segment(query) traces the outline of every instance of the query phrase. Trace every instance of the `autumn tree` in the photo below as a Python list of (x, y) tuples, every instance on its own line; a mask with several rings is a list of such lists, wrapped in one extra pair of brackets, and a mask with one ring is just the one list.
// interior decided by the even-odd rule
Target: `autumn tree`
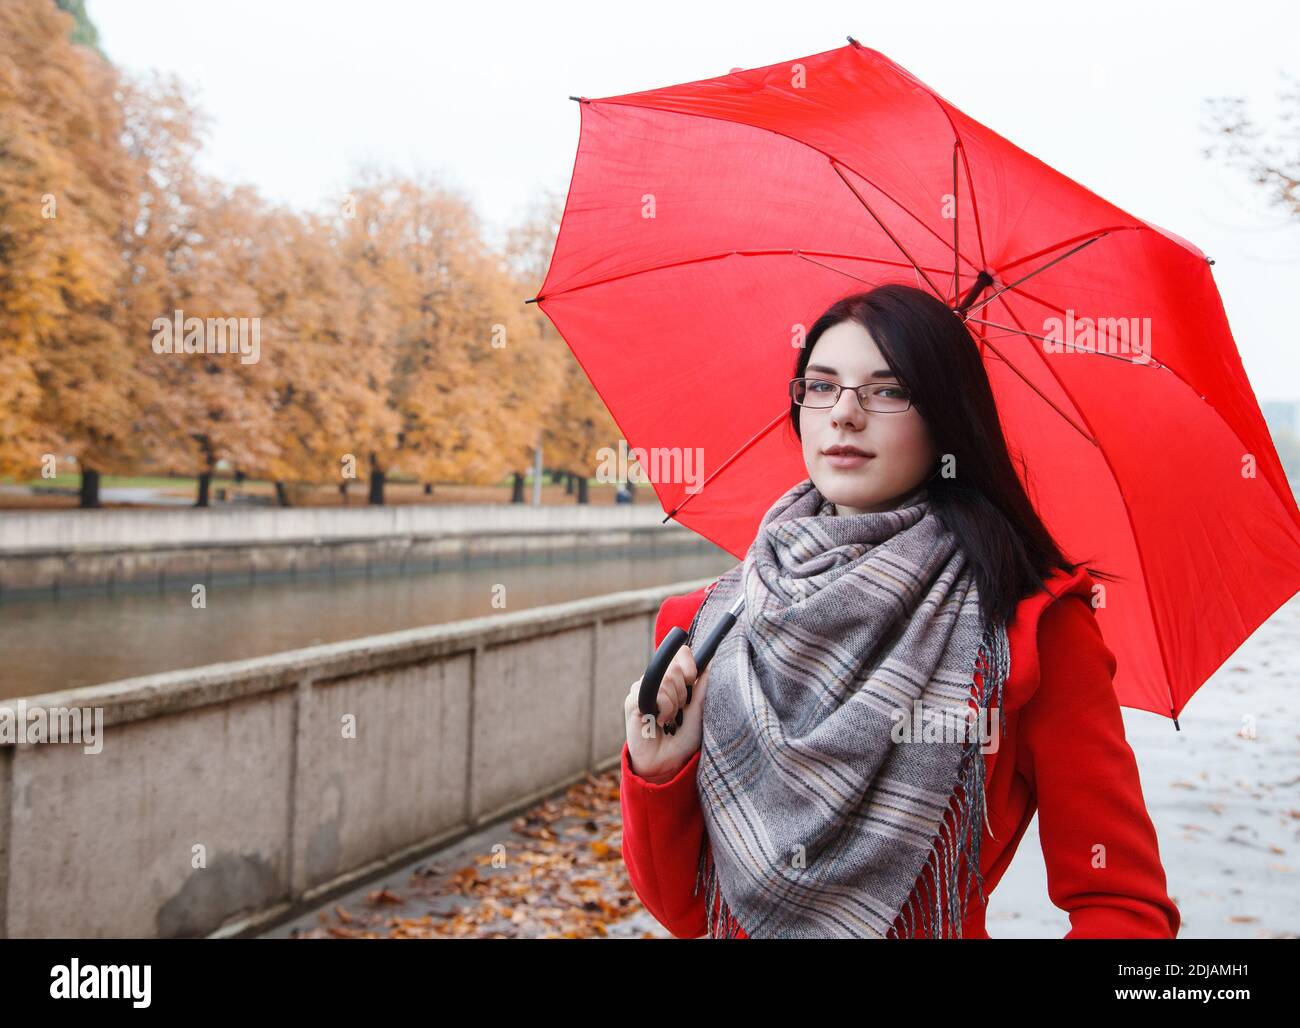
[[(605, 446), (616, 447), (620, 435), (616, 423), (573, 354), (544, 313), (531, 303), (524, 308), (533, 320), (538, 347), (546, 352), (548, 362), (560, 384), (543, 416), (541, 442), (547, 468), (562, 469), (571, 481), (577, 482), (576, 503), (588, 503), (588, 478), (596, 465), (598, 449)], [(513, 228), (507, 238), (506, 255), (516, 287), (525, 291), (516, 295), (526, 300), (545, 278), (563, 211), (563, 197), (554, 191), (543, 194), (520, 224)], [(516, 478), (515, 502), (522, 502), (522, 476)]]
[(391, 449), (397, 437), (398, 415), (391, 401), (396, 313), (386, 287), (362, 248), (351, 252), (347, 227), (352, 220), (352, 205), (345, 199), (335, 215), (285, 215), (278, 231), (291, 258), (291, 288), (280, 320), (284, 343), (274, 349), (270, 366), (274, 376), (274, 416), (279, 449), (267, 472), (274, 481), (336, 482), (344, 485), (358, 473), (357, 454), (364, 454), (377, 440)]
[[(195, 171), (204, 122), (176, 77), (155, 76), (124, 91), (125, 140), (131, 159), (131, 217), (122, 238), (127, 271), (121, 283), (119, 318), (134, 361), (132, 434), (150, 470), (199, 478), (196, 506), (208, 506), (211, 478), (220, 460), (245, 468), (270, 464), (277, 450), (272, 382), (264, 364), (281, 339), (277, 305), (290, 290), (285, 242), (276, 235), (285, 224), (250, 186), (229, 188)], [(207, 352), (219, 346), (238, 345), (234, 333), (258, 334), (257, 362), (235, 353)], [(185, 325), (197, 318), (196, 352), (186, 352)]]
[(133, 442), (124, 428), (130, 421), (132, 361), (113, 308), (120, 271), (119, 233), (130, 204), (125, 194), (129, 163), (119, 138), (123, 128), (117, 72), (98, 53), (69, 41), (74, 19), (45, 0), (8, 0), (0, 12), (0, 473), (29, 475), (53, 455), (75, 454), (83, 478), (82, 505), (97, 506), (97, 473), (125, 467)]
[(366, 455), (371, 479), (370, 502), (382, 503), (385, 475), (396, 467), (424, 481), (449, 480), (490, 483), (526, 459), (539, 434), (541, 416), (559, 386), (550, 363), (536, 345), (531, 320), (521, 315), (499, 258), (484, 241), (482, 227), (469, 202), (428, 175), (406, 178), (372, 170), (362, 173), (350, 194), (354, 216), (344, 225), (346, 253), (385, 286), (394, 317), (390, 348), (392, 364), (389, 402), (398, 419), (392, 438), (376, 436)]

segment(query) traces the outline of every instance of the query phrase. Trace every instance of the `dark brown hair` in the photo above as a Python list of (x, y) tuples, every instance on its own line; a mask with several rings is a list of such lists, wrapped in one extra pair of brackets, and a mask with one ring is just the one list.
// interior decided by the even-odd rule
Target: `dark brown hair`
[[(988, 378), (975, 339), (954, 311), (930, 293), (906, 283), (890, 283), (838, 300), (815, 321), (800, 349), (793, 377), (804, 377), (816, 341), (833, 325), (852, 320), (866, 329), (927, 424), (940, 454), (955, 457), (956, 477), (933, 476), (926, 484), (935, 512), (971, 561), (986, 620), (1010, 619), (1019, 600), (1040, 590), (1054, 568), (1073, 574), (1081, 564), (1069, 562), (1037, 514), (1012, 463)], [(802, 441), (798, 406), (791, 402), (789, 416), (795, 437)], [(1115, 579), (1113, 575), (1088, 566), (1093, 577)]]

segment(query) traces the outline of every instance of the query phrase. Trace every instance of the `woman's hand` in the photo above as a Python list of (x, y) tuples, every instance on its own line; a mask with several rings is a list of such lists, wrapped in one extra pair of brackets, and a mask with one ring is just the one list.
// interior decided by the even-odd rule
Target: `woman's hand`
[[(640, 678), (633, 683), (624, 703), (627, 740), (631, 767), (637, 775), (651, 782), (667, 781), (676, 775), (700, 747), (702, 738), (701, 712), (708, 679), (708, 667), (698, 676), (693, 652), (684, 644), (677, 652), (664, 674), (656, 699), (657, 715), (643, 715), (639, 708)], [(677, 723), (680, 711), (681, 723)]]

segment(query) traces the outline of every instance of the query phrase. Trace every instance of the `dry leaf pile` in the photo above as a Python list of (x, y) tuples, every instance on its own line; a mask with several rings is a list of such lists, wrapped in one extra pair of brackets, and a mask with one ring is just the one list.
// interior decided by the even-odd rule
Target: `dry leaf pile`
[(380, 888), (367, 893), (363, 907), (349, 909), (337, 904), (319, 914), (320, 926), (292, 933), (294, 938), (592, 938), (632, 934), (610, 929), (642, 908), (628, 880), (621, 853), (621, 817), (618, 769), (597, 776), (589, 775), (559, 797), (541, 803), (502, 827), (502, 836), (462, 866), (427, 861), (415, 867), (404, 889)]

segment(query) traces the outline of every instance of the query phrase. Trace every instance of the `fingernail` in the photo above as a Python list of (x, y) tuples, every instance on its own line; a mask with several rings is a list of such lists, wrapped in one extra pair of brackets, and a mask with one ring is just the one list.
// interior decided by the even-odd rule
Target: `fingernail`
[(681, 726), (683, 722), (684, 714), (684, 709), (679, 709), (675, 721), (675, 726)]

